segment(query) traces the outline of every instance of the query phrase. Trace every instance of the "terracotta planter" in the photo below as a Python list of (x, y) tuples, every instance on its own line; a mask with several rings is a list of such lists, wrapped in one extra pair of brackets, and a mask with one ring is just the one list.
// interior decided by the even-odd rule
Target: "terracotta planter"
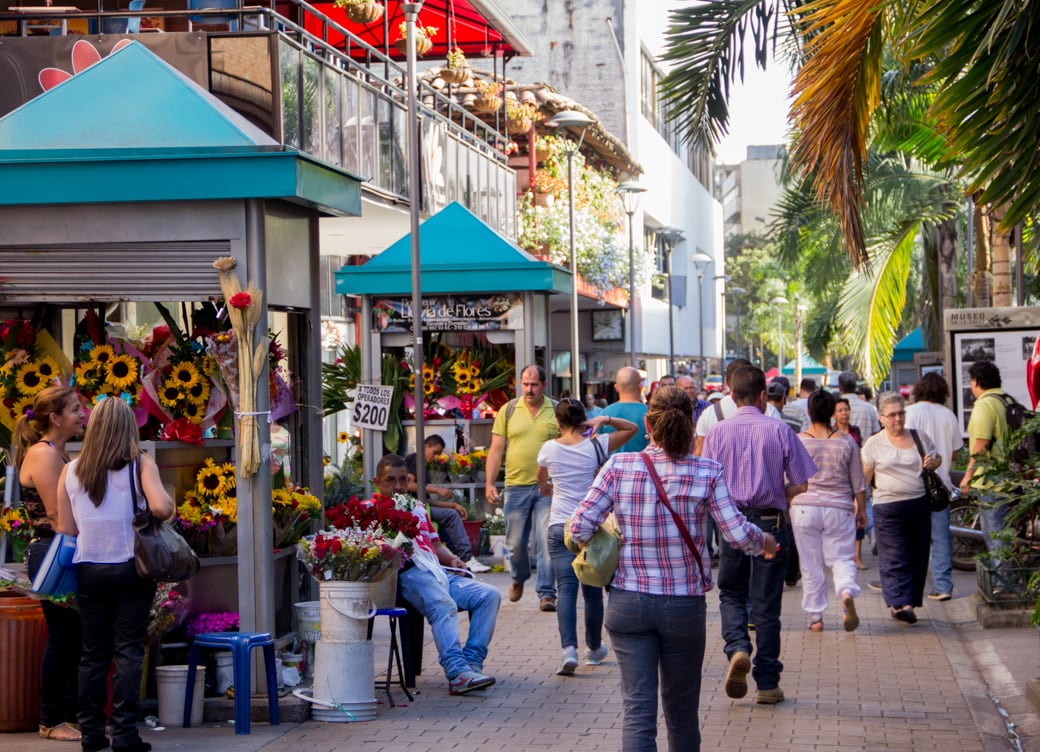
[(537, 162), (543, 162), (550, 158), (550, 150), (546, 148), (535, 148), (535, 157)]
[(453, 85), (458, 85), (463, 83), (472, 77), (472, 69), (467, 66), (460, 68), (452, 68), (446, 67), (442, 68), (439, 75), (445, 83)]
[(362, 3), (349, 4), (344, 7), (344, 11), (347, 17), (353, 22), (367, 25), (379, 20), (383, 16), (385, 9), (383, 4), (375, 2), (366, 2)]
[(35, 730), (40, 720), (40, 667), (47, 636), (47, 630), (39, 600), (8, 591), (0, 591), (0, 631), (5, 637), (0, 643), (0, 732), (17, 732)]
[[(422, 56), (426, 54), (432, 49), (433, 45), (432, 41), (428, 37), (422, 36), (416, 36), (416, 52), (417, 56)], [(407, 54), (407, 40), (403, 38), (396, 41), (395, 45), (401, 54)]]
[(502, 98), (497, 96), (489, 97), (478, 96), (473, 104), (473, 111), (479, 114), (488, 114), (493, 113), (501, 108), (502, 104)]

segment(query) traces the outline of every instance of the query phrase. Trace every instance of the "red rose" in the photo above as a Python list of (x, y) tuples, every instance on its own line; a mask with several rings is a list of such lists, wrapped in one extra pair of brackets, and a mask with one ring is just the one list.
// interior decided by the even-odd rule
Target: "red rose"
[(165, 441), (170, 441), (177, 440), (201, 446), (204, 442), (202, 429), (200, 425), (191, 422), (184, 418), (177, 418), (164, 427), (161, 438)]
[(252, 304), (251, 296), (246, 292), (238, 292), (232, 296), (228, 302), (228, 304), (237, 309), (243, 309), (248, 307)]

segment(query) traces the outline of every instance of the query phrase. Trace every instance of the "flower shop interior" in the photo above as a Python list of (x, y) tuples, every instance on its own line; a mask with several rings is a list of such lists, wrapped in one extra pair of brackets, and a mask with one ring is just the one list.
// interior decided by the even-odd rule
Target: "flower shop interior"
[[(355, 176), (282, 146), (140, 45), (134, 45), (0, 120), (0, 268), (0, 315), (5, 353), (18, 362), (1, 373), (0, 425), (6, 433), (52, 374), (79, 389), (86, 410), (104, 393), (126, 400), (136, 409), (143, 448), (152, 453), (185, 523), (181, 530), (202, 556), (204, 577), (180, 585), (172, 599), (201, 619), (232, 611), (243, 630), (265, 631), (290, 640), (295, 568), (288, 565), (293, 543), (320, 513), (320, 501), (305, 489), (322, 487), (321, 410), (296, 406), (321, 404), (318, 216), (360, 214), (360, 186)], [(155, 97), (114, 96), (131, 85)]]

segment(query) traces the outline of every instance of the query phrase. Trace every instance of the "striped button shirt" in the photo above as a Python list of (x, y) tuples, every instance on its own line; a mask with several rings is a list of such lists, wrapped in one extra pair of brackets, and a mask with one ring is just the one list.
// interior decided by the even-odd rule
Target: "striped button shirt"
[(612, 588), (658, 595), (701, 596), (713, 586), (705, 533), (706, 513), (715, 519), (724, 538), (746, 553), (761, 553), (764, 539), (762, 532), (741, 514), (730, 499), (720, 467), (717, 463), (690, 455), (674, 461), (652, 443), (646, 451), (652, 458), (672, 507), (684, 522), (699, 553), (696, 558), (690, 551), (667, 508), (660, 502), (655, 486), (639, 453), (623, 453), (610, 457), (572, 517), (570, 531), (573, 541), (586, 542), (610, 512), (614, 512), (622, 537), (619, 564)]
[(722, 465), (724, 477), (731, 496), (740, 508), (787, 510), (785, 482), (797, 485), (807, 482), (817, 471), (815, 464), (795, 433), (787, 424), (767, 417), (755, 406), (742, 406), (736, 415), (717, 424), (708, 432), (703, 445), (702, 456), (715, 460)]

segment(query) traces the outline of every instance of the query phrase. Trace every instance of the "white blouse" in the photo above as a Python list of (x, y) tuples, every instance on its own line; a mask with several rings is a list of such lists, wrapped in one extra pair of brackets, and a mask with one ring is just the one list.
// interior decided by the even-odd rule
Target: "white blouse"
[[(922, 468), (922, 460), (915, 444), (906, 449), (895, 447), (889, 439), (886, 430), (882, 431), (868, 438), (863, 447), (861, 453), (864, 469), (873, 469), (875, 490), (872, 498), (875, 505), (922, 497), (925, 493), (924, 486), (920, 476)], [(925, 454), (937, 453), (934, 443), (925, 433), (917, 431)]]
[(117, 471), (109, 471), (104, 499), (100, 506), (95, 507), (75, 472), (79, 460), (73, 460), (66, 475), (66, 490), (70, 498), (73, 517), (78, 530), (77, 545), (73, 563), (122, 563), (134, 558), (134, 532), (132, 524), (133, 513), (129, 470), (125, 467)]

